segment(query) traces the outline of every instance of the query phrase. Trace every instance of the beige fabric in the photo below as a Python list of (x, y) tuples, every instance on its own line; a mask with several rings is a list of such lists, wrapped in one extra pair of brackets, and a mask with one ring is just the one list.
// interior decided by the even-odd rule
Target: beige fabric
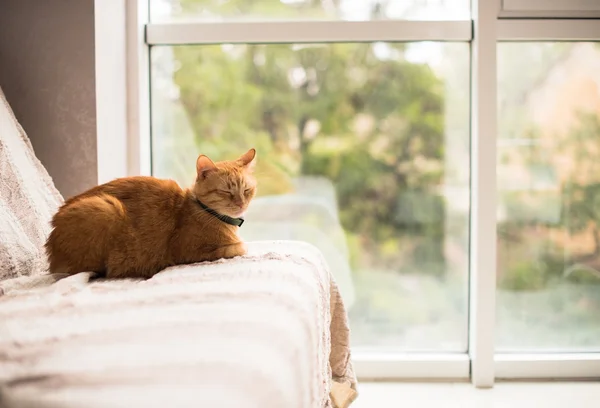
[(87, 281), (88, 274), (80, 274), (39, 289), (10, 293), (0, 297), (0, 386), (6, 408), (45, 407), (208, 407), (315, 408), (334, 407), (332, 400), (341, 408), (346, 408), (356, 396), (356, 383), (350, 359), (348, 325), (343, 303), (320, 252), (308, 244), (279, 241), (249, 243), (249, 256), (211, 263), (170, 268), (145, 281)]
[(21, 276), (42, 274), (46, 269), (46, 260), (43, 245), (50, 230), (49, 222), (63, 199), (54, 186), (47, 172), (35, 156), (33, 149), (24, 131), (15, 118), (1, 90), (0, 91), (0, 280)]

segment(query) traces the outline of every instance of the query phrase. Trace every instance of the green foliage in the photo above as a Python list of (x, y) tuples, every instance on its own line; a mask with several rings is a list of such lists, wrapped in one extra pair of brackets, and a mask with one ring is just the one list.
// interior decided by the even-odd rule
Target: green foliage
[(520, 291), (536, 291), (545, 289), (550, 282), (554, 282), (563, 277), (565, 262), (562, 249), (550, 240), (537, 237), (527, 233), (526, 226), (512, 226), (508, 231), (505, 226), (503, 230), (511, 235), (522, 234), (524, 246), (517, 243), (508, 244), (509, 251), (517, 261), (508, 262), (504, 270), (502, 270), (498, 280), (498, 287), (503, 290)]
[(506, 290), (517, 291), (525, 291), (538, 290), (544, 288), (546, 281), (543, 274), (535, 263), (531, 262), (521, 262), (508, 269), (502, 277), (499, 283), (499, 287)]
[[(565, 205), (561, 220), (570, 233), (578, 233), (593, 225), (592, 230), (596, 240), (600, 240), (597, 229), (600, 222), (600, 116), (595, 113), (581, 113), (579, 117), (579, 125), (572, 130), (567, 138), (560, 144), (559, 148), (568, 152), (576, 158), (576, 164), (573, 172), (563, 187), (563, 194)], [(597, 251), (600, 256), (600, 246)]]
[[(545, 288), (554, 281), (566, 279), (574, 283), (596, 283), (600, 275), (597, 270), (600, 265), (600, 150), (598, 141), (600, 133), (600, 117), (595, 113), (581, 113), (575, 126), (561, 139), (554, 149), (532, 148), (524, 158), (531, 172), (543, 167), (560, 171), (560, 166), (554, 163), (566, 156), (575, 162), (569, 174), (562, 171), (563, 181), (558, 198), (561, 205), (559, 223), (545, 223), (546, 235), (550, 235), (554, 232), (565, 232), (582, 240), (589, 239), (593, 244), (593, 251), (588, 253), (577, 252), (548, 242), (538, 243), (534, 242), (537, 238), (529, 231), (533, 228), (542, 226), (543, 222), (524, 222), (519, 219), (512, 219), (500, 228), (505, 231), (512, 231), (511, 235), (523, 244), (513, 243), (513, 249), (521, 245), (527, 248), (536, 248), (535, 252), (520, 256), (520, 259), (533, 259), (533, 261), (509, 263), (499, 281), (499, 288), (511, 290), (537, 290)], [(554, 192), (520, 192), (505, 195), (505, 205), (510, 214), (519, 214), (525, 219), (552, 219), (551, 214), (554, 210), (552, 204)], [(538, 130), (533, 129), (528, 133), (534, 140), (541, 137)]]
[(563, 209), (561, 221), (565, 228), (571, 233), (579, 233), (589, 228), (590, 224), (597, 225), (600, 221), (600, 183), (583, 184), (571, 182), (567, 182), (563, 188), (563, 196), (564, 200), (567, 204)]
[(582, 264), (576, 264), (571, 267), (567, 276), (566, 276), (570, 282), (577, 284), (586, 285), (600, 285), (600, 272), (595, 269)]

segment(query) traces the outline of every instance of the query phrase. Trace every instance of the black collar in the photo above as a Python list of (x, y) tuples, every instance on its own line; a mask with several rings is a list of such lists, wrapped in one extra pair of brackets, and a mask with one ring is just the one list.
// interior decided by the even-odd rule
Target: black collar
[(195, 200), (200, 206), (203, 210), (219, 219), (220, 220), (230, 225), (234, 226), (241, 227), (244, 222), (244, 218), (233, 218), (226, 215), (221, 214), (214, 210), (208, 207), (196, 198)]

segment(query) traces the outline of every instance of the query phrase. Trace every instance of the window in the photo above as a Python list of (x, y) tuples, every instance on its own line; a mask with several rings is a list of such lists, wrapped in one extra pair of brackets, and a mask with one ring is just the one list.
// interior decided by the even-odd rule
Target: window
[(185, 186), (194, 179), (194, 161), (199, 150), (221, 161), (255, 145), (260, 155), (256, 173), (260, 188), (240, 232), (246, 240), (290, 239), (307, 241), (322, 249), (348, 306), (355, 346), (380, 350), (467, 351), (469, 179), (469, 47), (467, 43), (382, 43), (231, 45), (156, 47), (152, 50), (153, 140), (153, 166), (156, 176), (174, 178)]
[(600, 351), (600, 180), (600, 44), (585, 42), (522, 43), (503, 43), (498, 46), (499, 56), (498, 209), (498, 242), (497, 349), (509, 351)]
[(255, 144), (261, 157), (257, 171), (261, 189), (242, 232), (247, 239), (281, 238), (306, 240), (320, 248), (330, 264), (349, 307), (358, 376), (370, 378), (469, 378), (478, 386), (491, 386), (496, 378), (600, 378), (600, 268), (597, 190), (600, 156), (600, 53), (599, 8), (596, 0), (364, 0), (148, 0), (137, 1), (136, 20), (144, 16), (145, 37), (134, 30), (141, 52), (129, 58), (140, 67), (139, 78), (150, 76), (151, 106), (130, 118), (130, 123), (152, 123), (151, 139), (143, 132), (131, 143), (133, 160), (152, 160), (152, 174), (188, 184), (193, 178), (193, 162), (199, 150), (219, 160)]

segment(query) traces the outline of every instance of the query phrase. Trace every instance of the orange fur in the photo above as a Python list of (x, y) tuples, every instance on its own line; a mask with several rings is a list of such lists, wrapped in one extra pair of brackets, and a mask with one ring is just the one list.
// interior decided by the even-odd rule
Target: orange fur
[(256, 193), (256, 181), (251, 175), (256, 151), (252, 149), (236, 160), (213, 163), (208, 157), (201, 155), (197, 161), (197, 180), (191, 188), (183, 190), (173, 181), (141, 176), (118, 179), (91, 189), (66, 201), (53, 218), (52, 223), (53, 229), (46, 244), (51, 273), (74, 274), (87, 271), (105, 273), (108, 278), (150, 277), (168, 266), (235, 257), (246, 254), (246, 247), (237, 234), (237, 227), (225, 223), (203, 210), (198, 204), (197, 199), (219, 213), (235, 218), (241, 216)]

